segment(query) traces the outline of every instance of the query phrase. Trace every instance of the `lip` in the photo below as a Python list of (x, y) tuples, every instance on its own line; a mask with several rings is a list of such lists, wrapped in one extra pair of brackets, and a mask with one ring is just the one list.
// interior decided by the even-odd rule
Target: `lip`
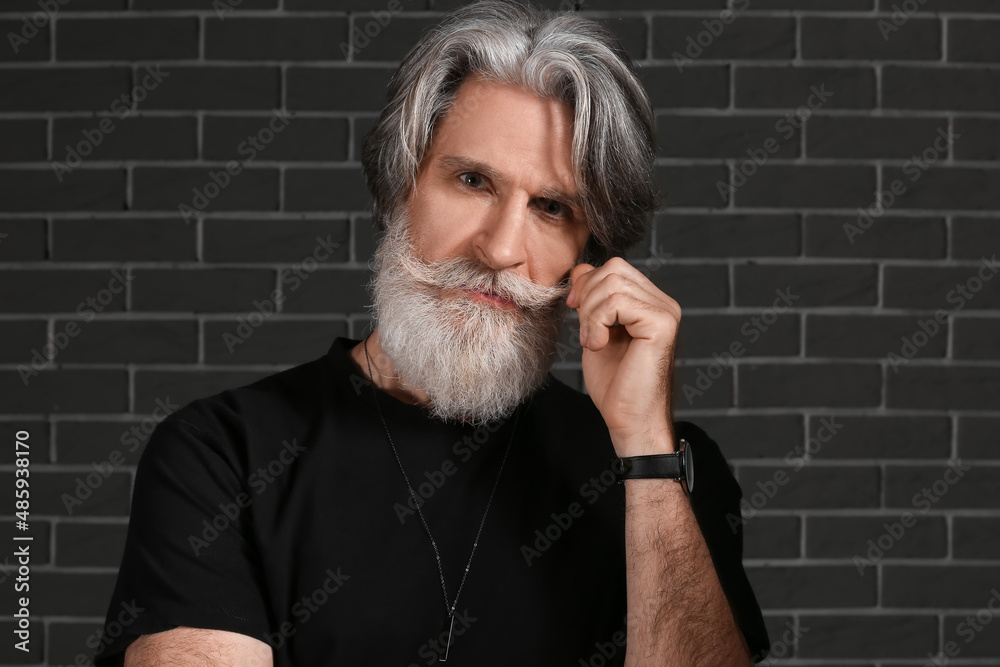
[(507, 309), (515, 309), (517, 306), (514, 301), (496, 296), (490, 295), (474, 290), (466, 288), (463, 288), (466, 292), (470, 294), (475, 298), (495, 305)]

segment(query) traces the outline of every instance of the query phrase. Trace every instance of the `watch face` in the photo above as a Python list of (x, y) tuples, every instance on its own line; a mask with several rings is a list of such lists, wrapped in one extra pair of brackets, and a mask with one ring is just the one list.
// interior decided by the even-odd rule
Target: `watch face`
[(685, 445), (684, 450), (684, 464), (687, 490), (689, 494), (693, 491), (694, 483), (694, 462), (693, 451), (691, 445), (688, 441), (684, 440)]

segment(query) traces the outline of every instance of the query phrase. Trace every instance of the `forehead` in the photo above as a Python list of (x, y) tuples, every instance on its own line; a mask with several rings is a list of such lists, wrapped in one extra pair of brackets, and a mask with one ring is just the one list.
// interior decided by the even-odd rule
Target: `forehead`
[(475, 74), (464, 79), (457, 92), (452, 105), (439, 121), (435, 129), (427, 157), (429, 161), (441, 155), (459, 155), (488, 165), (507, 176), (543, 188), (555, 188), (565, 191), (576, 191), (572, 165), (573, 111), (569, 105), (557, 100), (539, 97), (532, 92), (516, 86), (489, 81)]

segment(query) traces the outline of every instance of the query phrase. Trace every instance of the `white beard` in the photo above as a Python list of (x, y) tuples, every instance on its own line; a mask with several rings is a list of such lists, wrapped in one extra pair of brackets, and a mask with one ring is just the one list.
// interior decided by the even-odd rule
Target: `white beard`
[[(422, 390), (428, 397), (431, 416), (444, 421), (456, 421), (478, 426), (510, 416), (517, 405), (543, 384), (554, 357), (560, 328), (567, 310), (568, 280), (549, 288), (507, 271), (496, 272), (471, 257), (455, 257), (429, 264), (413, 253), (407, 218), (404, 214), (391, 221), (375, 252), (373, 262), (374, 275), (368, 286), (373, 298), (379, 344), (406, 388)], [(480, 301), (458, 288), (465, 285), (483, 292), (493, 292), (513, 300), (519, 307), (512, 310)]]

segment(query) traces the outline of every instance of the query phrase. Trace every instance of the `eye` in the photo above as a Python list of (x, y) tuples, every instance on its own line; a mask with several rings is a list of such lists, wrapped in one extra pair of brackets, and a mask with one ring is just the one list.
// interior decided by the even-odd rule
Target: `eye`
[(551, 199), (538, 199), (538, 206), (544, 214), (554, 217), (568, 217), (570, 212), (569, 209), (566, 205), (559, 201)]
[(484, 179), (480, 174), (473, 172), (466, 172), (459, 175), (459, 177), (464, 184), (473, 188), (481, 188), (484, 184)]

